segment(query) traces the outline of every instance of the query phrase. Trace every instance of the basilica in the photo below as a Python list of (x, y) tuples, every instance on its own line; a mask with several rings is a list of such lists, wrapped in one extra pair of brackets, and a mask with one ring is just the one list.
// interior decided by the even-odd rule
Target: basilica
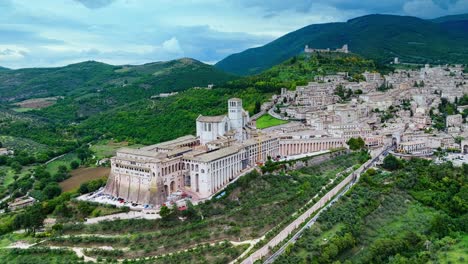
[(263, 133), (256, 129), (249, 117), (248, 112), (243, 109), (241, 99), (233, 98), (228, 101), (228, 114), (219, 116), (199, 116), (196, 120), (196, 136), (188, 135), (169, 141), (137, 149), (125, 148), (118, 150), (116, 156), (111, 159), (111, 171), (104, 193), (121, 198), (132, 203), (158, 205), (165, 203), (170, 195), (176, 192), (186, 192), (200, 199), (206, 199), (215, 194), (236, 178), (258, 165), (263, 163), (269, 158), (276, 159), (293, 155), (304, 154), (346, 146), (344, 138), (333, 137), (305, 131), (301, 132)]

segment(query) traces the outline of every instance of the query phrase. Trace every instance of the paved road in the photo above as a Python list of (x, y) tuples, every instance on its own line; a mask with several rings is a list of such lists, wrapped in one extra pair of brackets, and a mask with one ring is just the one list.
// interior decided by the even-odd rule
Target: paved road
[[(359, 178), (361, 173), (369, 168), (378, 160), (381, 155), (387, 155), (389, 147), (380, 151), (375, 157), (365, 163), (342, 181), (325, 195), (316, 203), (304, 213), (291, 223), (281, 231), (265, 245), (253, 253), (241, 263), (246, 264), (251, 264), (269, 254), (271, 249), (278, 245), (284, 240), (305, 222), (316, 212), (317, 212), (330, 201), (334, 202), (335, 196), (339, 197), (353, 185)], [(285, 248), (296, 241), (302, 234), (305, 229), (302, 228), (294, 234), (293, 238), (289, 240), (286, 244), (281, 247), (279, 251), (274, 253), (273, 258), (269, 259), (267, 263), (271, 263), (279, 256), (283, 253)], [(316, 221), (317, 217), (313, 217), (312, 220), (308, 221), (306, 226), (310, 226)]]
[(132, 211), (125, 213), (121, 213), (104, 216), (91, 218), (87, 219), (84, 223), (85, 225), (100, 223), (98, 222), (105, 221), (123, 220), (126, 219), (147, 219), (152, 220), (156, 219), (161, 218), (159, 214), (148, 214), (144, 212)]
[(289, 118), (285, 118), (280, 115), (274, 111), (276, 108), (275, 106), (271, 108), (268, 111), (268, 112), (272, 117), (283, 120), (289, 120)]
[(274, 262), (280, 255), (284, 253), (285, 249), (290, 245), (296, 242), (302, 235), (304, 231), (312, 226), (317, 220), (321, 213), (328, 209), (331, 206), (347, 192), (353, 185), (357, 183), (361, 174), (369, 168), (373, 166), (377, 160), (378, 161), (381, 156), (386, 156), (390, 150), (390, 146), (380, 151), (377, 156), (373, 158), (369, 161), (364, 164), (352, 174), (354, 178), (343, 188), (339, 194), (338, 194), (324, 207), (311, 219), (287, 242), (277, 251), (267, 259), (264, 263), (269, 264)]

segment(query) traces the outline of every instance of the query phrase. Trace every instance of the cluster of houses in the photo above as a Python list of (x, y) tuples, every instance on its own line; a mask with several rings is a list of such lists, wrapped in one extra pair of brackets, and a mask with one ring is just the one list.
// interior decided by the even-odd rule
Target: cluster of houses
[[(122, 148), (111, 160), (111, 172), (104, 192), (133, 203), (159, 205), (165, 203), (172, 194), (183, 191), (199, 199), (208, 199), (241, 175), (270, 159), (281, 159), (339, 148), (346, 148), (348, 139), (361, 137), (370, 148), (394, 145), (395, 155), (428, 156), (436, 149), (453, 149), (468, 152), (468, 141), (463, 139), (468, 139), (468, 125), (460, 114), (446, 116), (446, 130), (436, 130), (432, 128), (431, 114), (436, 116), (443, 97), (452, 103), (468, 92), (468, 76), (464, 75), (462, 66), (431, 67), (427, 65), (420, 70), (399, 70), (394, 73), (384, 76), (374, 72), (367, 72), (363, 74), (366, 81), (352, 82), (345, 73), (321, 77), (305, 86), (300, 86), (293, 90), (282, 89), (281, 94), (273, 96), (271, 100), (262, 105), (262, 110), (275, 117), (291, 121), (286, 124), (261, 130), (256, 128), (256, 117), (251, 119), (248, 112), (243, 109), (241, 98), (232, 98), (227, 103), (227, 114), (219, 116), (199, 116), (196, 121), (196, 135), (189, 135), (174, 140), (136, 149)], [(338, 87), (352, 92), (352, 96), (345, 100), (336, 94)], [(380, 87), (392, 87), (387, 90)]]
[[(278, 118), (303, 121), (304, 125), (299, 129), (311, 129), (315, 131), (321, 131), (328, 135), (348, 139), (352, 137), (362, 137), (368, 146), (397, 143), (396, 154), (405, 155), (417, 155), (426, 156), (431, 155), (435, 148), (466, 151), (467, 141), (462, 139), (468, 139), (468, 124), (461, 114), (468, 106), (459, 106), (456, 114), (446, 116), (445, 130), (434, 130), (431, 115), (439, 115), (439, 105), (443, 99), (453, 103), (468, 93), (468, 76), (464, 74), (462, 65), (432, 67), (426, 65), (421, 70), (399, 70), (388, 75), (383, 76), (378, 73), (364, 72), (365, 82), (350, 82), (345, 73), (320, 78), (306, 86), (298, 87), (294, 92), (283, 88), (280, 95), (275, 96), (273, 100), (281, 103), (277, 108)], [(353, 95), (350, 100), (344, 102), (335, 92), (339, 86)]]

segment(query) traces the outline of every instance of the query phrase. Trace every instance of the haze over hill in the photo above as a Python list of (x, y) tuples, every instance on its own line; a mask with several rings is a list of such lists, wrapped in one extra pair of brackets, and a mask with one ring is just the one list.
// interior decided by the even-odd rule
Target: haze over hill
[(434, 20), (426, 20), (414, 17), (389, 15), (368, 15), (350, 20), (346, 22), (319, 24), (310, 25), (285, 35), (261, 47), (249, 49), (240, 53), (231, 55), (216, 64), (218, 68), (234, 74), (245, 75), (258, 73), (289, 58), (302, 52), (305, 45), (315, 48), (330, 48), (334, 49), (340, 47), (344, 44), (348, 44), (350, 51), (374, 59), (378, 62), (388, 62), (395, 57), (399, 57), (401, 61), (423, 63), (468, 63), (468, 20), (466, 15), (442, 17)]

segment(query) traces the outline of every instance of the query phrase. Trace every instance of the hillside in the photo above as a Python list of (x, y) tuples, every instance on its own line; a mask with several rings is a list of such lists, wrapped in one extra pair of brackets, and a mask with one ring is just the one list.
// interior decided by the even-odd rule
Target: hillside
[(198, 90), (192, 89), (166, 99), (158, 100), (139, 100), (134, 103), (98, 114), (84, 121), (76, 128), (81, 134), (95, 137), (110, 137), (122, 140), (146, 144), (172, 139), (176, 137), (195, 132), (195, 120), (198, 114), (209, 115), (216, 115), (226, 113), (226, 101), (231, 97), (238, 97), (243, 99), (243, 105), (251, 114), (255, 114), (255, 105), (269, 99), (273, 93), (279, 93), (282, 87), (294, 88), (298, 85), (305, 84), (309, 81), (313, 80), (315, 76), (346, 71), (357, 78), (363, 71), (388, 70), (377, 68), (373, 61), (351, 54), (345, 55), (341, 54), (319, 55), (314, 55), (308, 56), (296, 56), (258, 75), (245, 77), (230, 81), (219, 87), (212, 90)]
[[(92, 61), (80, 63), (58, 68), (23, 69), (0, 72), (0, 137), (8, 136), (8, 140), (0, 139), (6, 146), (19, 150), (26, 150), (15, 148), (23, 142), (29, 142), (43, 146), (27, 153), (43, 161), (47, 159), (74, 149), (80, 144), (90, 141), (89, 135), (82, 132), (77, 132), (75, 126), (101, 113), (109, 113), (109, 119), (118, 108), (126, 112), (130, 105), (138, 105), (140, 110), (144, 109), (154, 102), (149, 98), (162, 92), (182, 91), (195, 86), (205, 86), (212, 83), (219, 84), (235, 78), (213, 67), (191, 59), (181, 59), (172, 61), (153, 63), (136, 66), (114, 66)], [(130, 124), (121, 121), (120, 126), (130, 130)], [(102, 120), (98, 120), (95, 129), (100, 127)], [(138, 116), (138, 111), (131, 114)], [(143, 102), (140, 106), (137, 101)]]
[(463, 263), (468, 255), (466, 248), (468, 243), (467, 228), (467, 192), (466, 176), (468, 172), (468, 166), (454, 167), (449, 163), (437, 165), (427, 160), (412, 159), (401, 164), (402, 168), (395, 171), (369, 169), (352, 189), (334, 205), (320, 215), (317, 222), (298, 239), (276, 263), (440, 263)]
[(0, 72), (7, 71), (11, 70), (10, 69), (3, 67), (0, 66)]
[[(350, 20), (346, 22), (310, 25), (285, 35), (261, 47), (249, 49), (240, 53), (231, 55), (217, 63), (216, 67), (230, 73), (242, 75), (248, 75), (258, 73), (275, 65), (295, 55), (302, 53), (305, 45), (315, 48), (328, 48), (335, 49), (340, 47), (344, 44), (348, 44), (350, 51), (380, 62), (388, 62), (395, 57), (399, 57), (401, 61), (407, 62), (430, 63), (441, 63), (445, 62), (468, 63), (468, 35), (463, 34), (465, 17), (446, 18), (436, 22), (412, 17), (388, 15), (368, 15)], [(457, 23), (458, 27), (453, 27), (445, 23)]]
[[(62, 153), (76, 147), (77, 142), (88, 142), (100, 138), (115, 139), (145, 144), (155, 143), (195, 132), (195, 120), (198, 114), (213, 115), (226, 113), (226, 100), (231, 97), (238, 97), (244, 99), (244, 106), (252, 115), (255, 111), (255, 105), (269, 99), (272, 93), (277, 93), (281, 87), (294, 87), (308, 82), (318, 75), (347, 71), (354, 76), (365, 71), (379, 70), (373, 61), (351, 54), (346, 55), (340, 54), (318, 55), (314, 54), (310, 56), (297, 56), (258, 75), (231, 80), (211, 90), (191, 89), (172, 97), (152, 100), (150, 98), (152, 91), (139, 88), (135, 85), (126, 86), (116, 85), (106, 88), (100, 92), (89, 92), (82, 95), (71, 95), (57, 101), (54, 105), (43, 108), (24, 112), (12, 111), (9, 105), (4, 106), (5, 119), (0, 115), (0, 128), (3, 135), (13, 136), (17, 140), (29, 139)], [(152, 66), (151, 73), (161, 66), (156, 63), (132, 68), (120, 68), (129, 74), (133, 71), (142, 71), (141, 67), (147, 70)]]
[(89, 61), (56, 68), (35, 68), (4, 71), (0, 71), (0, 94), (1, 92), (0, 102), (23, 100), (31, 98), (62, 96), (69, 96), (74, 97), (91, 93), (97, 93), (111, 89), (125, 90), (131, 87), (144, 91), (148, 94), (183, 90), (195, 86), (205, 86), (211, 83), (219, 84), (233, 78), (233, 77), (211, 66), (192, 59), (185, 58), (166, 62), (158, 62), (135, 66), (131, 65), (115, 66), (93, 61)]
[(366, 71), (379, 71), (383, 73), (387, 72), (391, 69), (381, 65), (376, 65), (373, 61), (354, 54), (330, 53), (326, 54), (302, 54), (291, 58), (259, 74), (238, 79), (228, 82), (225, 86), (231, 88), (254, 87), (265, 92), (273, 92), (280, 93), (280, 88), (286, 87), (293, 90), (298, 85), (304, 85), (318, 76), (335, 74), (339, 72), (347, 72), (352, 77), (361, 78), (360, 74)]

